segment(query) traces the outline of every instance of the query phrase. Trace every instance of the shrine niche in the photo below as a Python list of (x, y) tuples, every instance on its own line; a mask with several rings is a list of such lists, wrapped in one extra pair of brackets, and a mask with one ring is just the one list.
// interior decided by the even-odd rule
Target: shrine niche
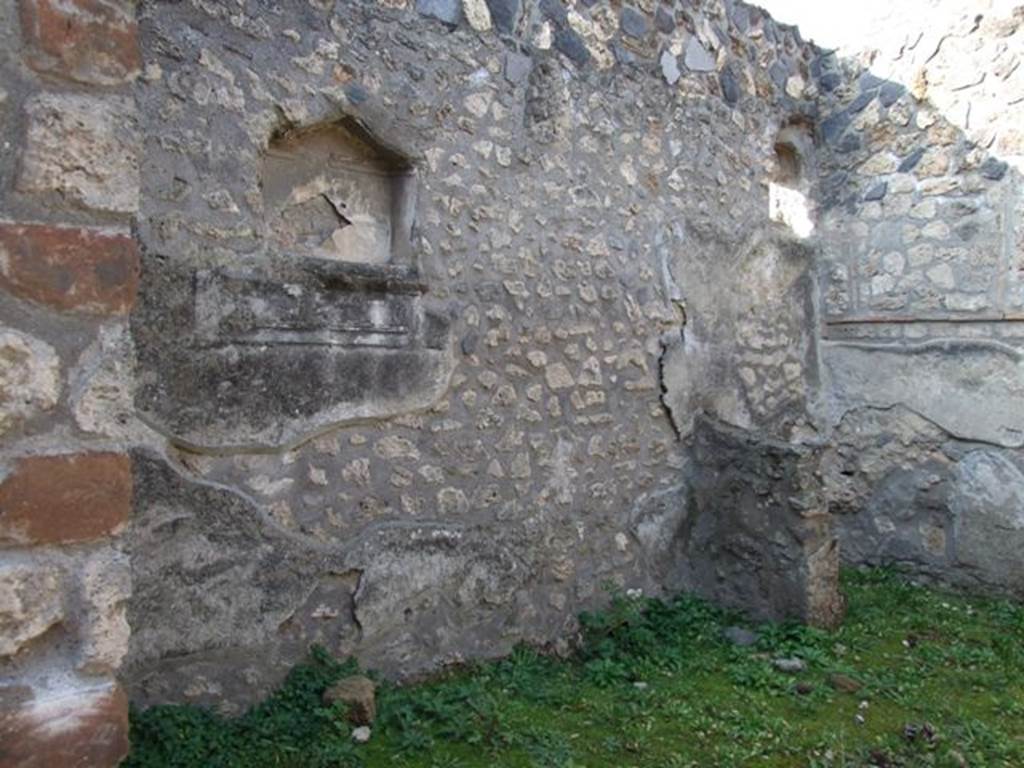
[(366, 264), (409, 262), (411, 255), (409, 245), (415, 177), (410, 164), (399, 154), (376, 143), (366, 130), (352, 120), (305, 130), (284, 132), (274, 137), (265, 155), (260, 176), (270, 238), (275, 246), (293, 254)]
[(414, 168), (408, 160), (376, 143), (365, 129), (349, 120), (274, 136), (258, 168), (265, 205), (265, 247), (260, 257), (236, 258), (189, 269), (175, 268), (172, 256), (148, 257), (134, 329), (141, 370), (135, 403), (148, 422), (176, 443), (198, 451), (273, 450), (288, 447), (346, 422), (383, 418), (430, 406), (446, 391), (452, 366), (449, 338), (450, 318), (444, 308), (431, 302), (411, 245), (414, 210)]

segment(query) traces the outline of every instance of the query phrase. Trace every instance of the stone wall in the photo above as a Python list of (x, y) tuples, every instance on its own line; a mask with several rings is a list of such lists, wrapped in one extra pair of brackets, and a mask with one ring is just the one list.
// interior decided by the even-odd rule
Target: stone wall
[(768, 439), (700, 415), (695, 422), (692, 472), (689, 482), (691, 511), (684, 536), (688, 549), (681, 563), (689, 588), (719, 604), (739, 609), (760, 620), (774, 620), (783, 615), (820, 627), (833, 628), (841, 622), (845, 607), (836, 587), (839, 570), (839, 544), (833, 533), (823, 471), (821, 444), (784, 442)]
[(136, 295), (140, 255), (130, 227), (139, 205), (140, 145), (131, 84), (142, 67), (132, 3), (34, 0), (0, 2), (0, 403), (0, 766), (113, 765), (127, 752), (127, 697), (114, 678), (128, 647), (127, 605), (131, 581), (124, 536), (130, 517), (133, 487), (127, 436), (131, 405), (128, 315)]
[(113, 765), (126, 748), (126, 702), (194, 702), (234, 712), (269, 690), (313, 642), (400, 678), (529, 643), (564, 650), (573, 641), (578, 611), (600, 606), (609, 588), (700, 592), (768, 619), (792, 616), (830, 626), (839, 616), (834, 511), (848, 562), (899, 562), (945, 581), (1019, 591), (1024, 424), (1020, 424), (1022, 275), (1019, 108), (1021, 13), (993, 7), (857, 59), (821, 51), (758, 9), (730, 0), (559, 3), (554, 0), (292, 0), (276, 4), (107, 0), (0, 0), (0, 316), (0, 766), (76, 758)]
[(1024, 112), (1024, 10), (1009, 2), (901, 4), (875, 23), (880, 33), (856, 59), (823, 56), (814, 69), (823, 96), (820, 135), (825, 147), (818, 196), (824, 318), (822, 352), (828, 417), (835, 439), (830, 481), (846, 558), (851, 562), (896, 563), (948, 582), (1021, 592), (1023, 526), (1020, 517), (1024, 495), (1024, 410), (1018, 405), (1024, 388), (1021, 348), (1024, 337), (1024, 199), (1021, 182)]
[[(128, 536), (134, 579), (128, 619), (134, 628), (124, 675), (138, 701), (190, 700), (231, 709), (266, 691), (313, 641), (401, 677), (466, 658), (506, 653), (517, 642), (563, 644), (575, 631), (575, 615), (606, 597), (604, 584), (658, 591), (687, 584), (675, 543), (682, 534), (687, 506), (679, 425), (705, 405), (662, 401), (664, 350), (680, 344), (684, 322), (700, 323), (707, 339), (752, 350), (750, 363), (779, 393), (756, 405), (751, 427), (772, 423), (787, 436), (806, 422), (804, 377), (814, 282), (809, 256), (768, 221), (768, 180), (776, 170), (775, 140), (783, 125), (814, 111), (803, 92), (814, 51), (790, 30), (745, 6), (564, 7), (558, 3), (290, 3), (289, 13), (227, 13), (221, 3), (146, 4), (139, 10), (144, 73), (136, 89), (144, 142), (139, 233), (144, 259), (131, 336), (139, 353), (134, 405), (161, 439), (135, 455), (136, 503)], [(387, 264), (353, 265), (343, 256), (370, 221), (375, 232), (391, 227)], [(685, 364), (701, 380), (754, 390), (748, 375), (722, 354)], [(359, 166), (405, 179), (391, 190), (358, 178)], [(757, 290), (733, 294), (743, 282), (727, 265), (759, 270)], [(284, 232), (277, 223), (282, 205), (298, 224)], [(780, 319), (776, 310), (792, 295), (800, 300)]]

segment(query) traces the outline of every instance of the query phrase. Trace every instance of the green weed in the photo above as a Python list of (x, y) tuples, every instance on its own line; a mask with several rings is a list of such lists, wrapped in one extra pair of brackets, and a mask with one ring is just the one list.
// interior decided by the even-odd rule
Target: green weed
[[(168, 706), (132, 712), (132, 749), (126, 768), (493, 768), (596, 768), (611, 765), (623, 768), (713, 768), (810, 766), (814, 768), (1024, 766), (1024, 607), (1007, 601), (968, 599), (919, 587), (886, 570), (843, 575), (849, 610), (845, 624), (832, 634), (792, 624), (758, 626), (759, 641), (750, 648), (734, 647), (722, 638), (722, 629), (743, 620), (686, 595), (663, 601), (613, 594), (607, 610), (581, 616), (582, 643), (574, 660), (555, 660), (528, 648), (516, 648), (509, 658), (448, 673), (420, 685), (400, 688), (384, 683), (378, 690), (378, 718), (369, 744), (354, 745), (342, 711), (321, 704), (322, 690), (356, 668), (314, 648), (307, 662), (294, 669), (279, 692), (235, 720), (198, 709)], [(802, 659), (807, 669), (796, 674), (781, 673), (771, 662), (780, 657)], [(856, 691), (837, 690), (828, 681), (838, 672), (860, 685)]]

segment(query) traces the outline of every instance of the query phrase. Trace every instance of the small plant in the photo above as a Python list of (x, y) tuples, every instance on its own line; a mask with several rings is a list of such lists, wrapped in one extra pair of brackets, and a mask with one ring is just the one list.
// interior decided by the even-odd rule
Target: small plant
[(359, 671), (355, 662), (338, 662), (320, 647), (313, 647), (306, 663), (296, 666), (276, 693), (237, 719), (225, 719), (202, 709), (178, 706), (154, 707), (144, 712), (132, 711), (132, 742), (135, 747), (123, 765), (127, 768), (248, 768), (262, 765), (303, 768), (337, 768), (362, 765), (349, 737), (349, 729), (335, 712), (322, 704), (321, 697), (324, 689), (341, 678)]

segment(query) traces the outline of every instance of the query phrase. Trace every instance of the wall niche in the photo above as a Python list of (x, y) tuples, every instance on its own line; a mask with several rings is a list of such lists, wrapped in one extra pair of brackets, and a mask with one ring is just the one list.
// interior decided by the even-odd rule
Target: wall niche
[(255, 169), (261, 176), (266, 222), (265, 252), (259, 255), (220, 252), (201, 265), (177, 270), (174, 258), (148, 258), (134, 322), (139, 371), (135, 402), (139, 413), (178, 444), (196, 450), (223, 452), (283, 449), (347, 422), (396, 416), (430, 406), (446, 392), (452, 369), (450, 308), (429, 296), (430, 286), (420, 273), (411, 240), (415, 207), (413, 166), (403, 155), (382, 145), (354, 120), (343, 121), (285, 132), (273, 137)]
[(813, 160), (813, 127), (802, 115), (791, 119), (781, 127), (774, 144), (775, 168), (769, 187), (769, 218), (789, 227), (794, 235), (802, 239), (809, 237), (814, 229), (810, 199), (810, 179), (815, 176), (808, 166)]
[(409, 264), (412, 260), (410, 241), (414, 203), (415, 171), (407, 158), (377, 142), (360, 124), (348, 118), (337, 122), (304, 129), (281, 132), (271, 139), (261, 170), (261, 182), (269, 235), (275, 248), (291, 254), (359, 264)]

